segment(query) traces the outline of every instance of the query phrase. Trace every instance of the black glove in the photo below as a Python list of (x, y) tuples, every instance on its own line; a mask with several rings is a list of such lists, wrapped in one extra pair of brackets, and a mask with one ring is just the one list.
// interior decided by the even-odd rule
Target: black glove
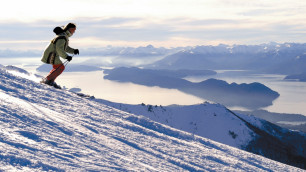
[(79, 54), (79, 50), (77, 49), (75, 49), (74, 52), (75, 55)]
[(70, 62), (72, 60), (72, 56), (67, 56), (67, 58), (66, 59)]

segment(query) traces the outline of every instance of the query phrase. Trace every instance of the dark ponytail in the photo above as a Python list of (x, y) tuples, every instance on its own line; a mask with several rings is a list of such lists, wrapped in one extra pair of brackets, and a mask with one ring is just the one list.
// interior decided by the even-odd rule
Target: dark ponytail
[(58, 26), (59, 27), (55, 27), (53, 30), (53, 32), (57, 35), (58, 35), (64, 32), (63, 28)]

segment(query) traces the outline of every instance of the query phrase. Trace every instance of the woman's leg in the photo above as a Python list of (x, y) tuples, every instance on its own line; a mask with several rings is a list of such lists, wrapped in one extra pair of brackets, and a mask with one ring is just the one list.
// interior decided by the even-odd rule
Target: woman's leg
[(53, 68), (50, 72), (47, 77), (46, 77), (48, 81), (54, 82), (57, 77), (65, 70), (65, 66), (63, 64), (59, 64), (57, 65), (53, 65)]

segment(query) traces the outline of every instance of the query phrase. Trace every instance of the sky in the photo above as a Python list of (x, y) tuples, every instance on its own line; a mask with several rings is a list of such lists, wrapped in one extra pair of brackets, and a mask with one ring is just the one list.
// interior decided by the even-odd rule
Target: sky
[(69, 21), (77, 24), (77, 31), (70, 40), (71, 47), (82, 48), (96, 48), (109, 45), (116, 46), (130, 46), (134, 47), (145, 46), (150, 44), (156, 47), (171, 47), (205, 45), (231, 44), (257, 44), (273, 42), (291, 42), (304, 43), (306, 36), (306, 1), (302, 0), (191, 0), (54, 0), (50, 1), (34, 0), (12, 0), (3, 2), (0, 8), (0, 49), (43, 49), (55, 35), (52, 31), (54, 27), (66, 25)]

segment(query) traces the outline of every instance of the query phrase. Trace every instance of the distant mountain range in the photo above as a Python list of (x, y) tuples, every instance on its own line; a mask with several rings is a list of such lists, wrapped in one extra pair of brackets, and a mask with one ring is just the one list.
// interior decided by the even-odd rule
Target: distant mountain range
[[(117, 47), (109, 46), (105, 47), (80, 49), (80, 55), (85, 56), (116, 56), (133, 57), (137, 57), (156, 56), (163, 56), (171, 54), (178, 52), (187, 48), (188, 50), (188, 47), (177, 47), (169, 48), (161, 47), (157, 48), (151, 45), (146, 45), (148, 46), (132, 47)], [(0, 50), (0, 57), (24, 57), (41, 56), (44, 49), (40, 50), (24, 50), (4, 49)]]
[(285, 80), (295, 80), (303, 82), (306, 82), (306, 72), (299, 74), (288, 75), (286, 78), (285, 76)]
[[(83, 65), (89, 65), (114, 67), (131, 66), (160, 69), (182, 69), (201, 70), (205, 69), (212, 70), (236, 69), (247, 70), (252, 70), (257, 72), (275, 74), (293, 75), (306, 73), (306, 43), (285, 43), (281, 44), (277, 43), (267, 43), (269, 44), (251, 45), (227, 45), (221, 44), (217, 46), (174, 47), (174, 48), (157, 47), (151, 45), (140, 47), (114, 47), (110, 46), (97, 48), (80, 49), (80, 55), (78, 58), (90, 57), (91, 58), (83, 62)], [(6, 49), (4, 50), (0, 50), (0, 57), (34, 57), (41, 56), (43, 50), (39, 51), (23, 51)]]
[(151, 45), (146, 45), (148, 46), (132, 47), (116, 47), (110, 46), (99, 48), (94, 48), (82, 49), (83, 53), (82, 54), (86, 56), (95, 56), (99, 55), (108, 56), (116, 56), (133, 57), (137, 57), (156, 56), (164, 56), (166, 55), (175, 53), (180, 51), (186, 48), (187, 47), (175, 47), (171, 48), (159, 47), (158, 48)]
[(213, 70), (220, 69), (230, 69), (253, 70), (259, 72), (290, 75), (291, 74), (298, 74), (306, 71), (306, 44), (287, 43), (283, 44), (271, 43), (270, 44), (252, 45), (236, 45), (230, 46), (226, 45), (212, 46), (198, 46), (172, 54), (148, 66), (148, 67), (162, 69), (209, 69)]

